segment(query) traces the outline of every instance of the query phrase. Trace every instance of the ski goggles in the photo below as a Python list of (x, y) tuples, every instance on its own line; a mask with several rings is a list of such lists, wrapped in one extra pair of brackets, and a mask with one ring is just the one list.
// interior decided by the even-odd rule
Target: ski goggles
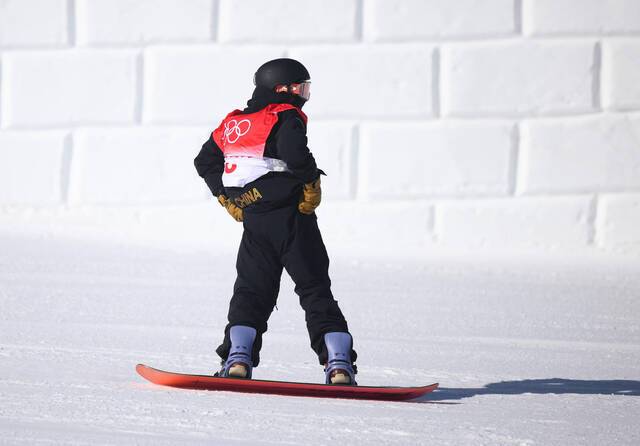
[(304, 81), (306, 82), (290, 84), (289, 88), (289, 92), (297, 95), (301, 97), (305, 100), (309, 100), (310, 96), (310, 89), (311, 81)]
[(284, 92), (297, 95), (301, 97), (306, 101), (310, 99), (310, 86), (311, 82), (309, 81), (298, 83), (294, 83), (287, 85), (281, 85), (276, 87), (275, 91), (278, 93)]

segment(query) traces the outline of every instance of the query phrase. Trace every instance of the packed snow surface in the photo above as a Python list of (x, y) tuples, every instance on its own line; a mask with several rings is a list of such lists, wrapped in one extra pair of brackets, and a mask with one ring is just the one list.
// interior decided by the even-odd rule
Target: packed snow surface
[[(359, 382), (363, 385), (421, 385), (439, 382), (441, 389), (417, 402), (399, 403), (289, 397), (171, 389), (148, 384), (134, 372), (138, 361), (162, 369), (192, 373), (211, 373), (219, 367), (214, 350), (220, 341), (234, 279), (235, 252), (227, 250), (185, 250), (100, 241), (0, 235), (0, 444), (192, 444), (251, 445), (302, 444), (319, 445), (400, 444), (479, 445), (639, 445), (640, 437), (640, 271), (637, 263), (590, 259), (575, 262), (527, 260), (482, 261), (472, 258), (404, 258), (398, 254), (361, 257), (356, 251), (332, 256), (333, 290), (349, 322), (359, 356)], [(322, 382), (322, 369), (308, 345), (304, 319), (290, 280), (284, 275), (277, 311), (272, 314), (256, 378)]]

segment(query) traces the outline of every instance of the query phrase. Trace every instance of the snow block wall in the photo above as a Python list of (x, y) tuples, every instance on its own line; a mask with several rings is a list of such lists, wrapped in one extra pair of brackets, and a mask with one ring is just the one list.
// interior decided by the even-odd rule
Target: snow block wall
[(640, 0), (325, 0), (292, 2), (279, 0), (0, 0), (0, 222), (9, 217), (68, 216), (104, 218), (104, 209), (135, 209), (142, 215), (162, 216), (165, 208), (174, 215), (212, 209), (221, 225), (231, 225), (193, 169), (192, 159), (224, 114), (242, 105), (251, 92), (253, 71), (266, 60), (285, 55), (306, 63), (313, 77), (312, 98), (305, 110), (310, 117), (310, 147), (328, 176), (324, 184), (324, 237), (366, 241), (374, 233), (380, 242), (484, 250), (503, 248), (640, 252)]

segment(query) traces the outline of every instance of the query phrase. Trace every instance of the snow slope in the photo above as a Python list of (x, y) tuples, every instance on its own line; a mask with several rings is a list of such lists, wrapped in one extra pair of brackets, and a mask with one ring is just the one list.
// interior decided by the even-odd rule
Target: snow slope
[[(219, 367), (214, 351), (226, 320), (226, 308), (234, 278), (234, 252), (183, 250), (118, 243), (0, 235), (0, 444), (314, 444), (573, 445), (640, 445), (640, 266), (597, 258), (575, 263), (557, 261), (491, 261), (359, 257), (346, 253), (332, 258), (333, 290), (349, 321), (359, 355), (361, 385), (410, 385), (440, 382), (442, 389), (413, 404), (282, 397), (168, 389), (147, 384), (133, 371), (137, 361), (168, 370), (205, 373)], [(321, 382), (323, 373), (308, 345), (303, 315), (289, 279), (285, 277), (277, 309), (272, 316), (256, 378)]]

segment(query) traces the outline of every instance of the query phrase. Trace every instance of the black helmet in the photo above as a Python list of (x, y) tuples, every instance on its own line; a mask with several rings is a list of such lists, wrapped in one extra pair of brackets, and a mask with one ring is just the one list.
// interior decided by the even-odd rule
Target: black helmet
[(254, 76), (254, 85), (272, 89), (278, 85), (287, 85), (304, 82), (310, 80), (310, 75), (306, 68), (299, 62), (293, 59), (287, 58), (279, 58), (267, 62), (258, 68)]

